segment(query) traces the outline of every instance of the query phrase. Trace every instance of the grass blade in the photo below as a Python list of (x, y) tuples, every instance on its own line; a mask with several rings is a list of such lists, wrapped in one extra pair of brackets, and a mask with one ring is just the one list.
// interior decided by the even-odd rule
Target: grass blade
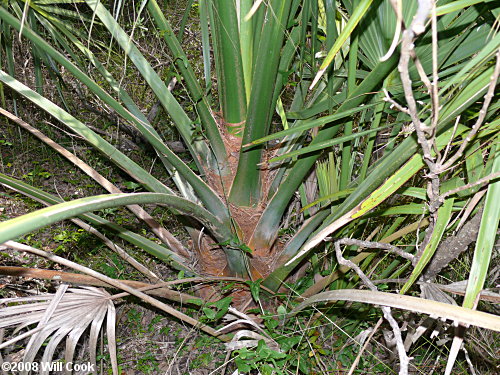
[(405, 294), (421, 274), (424, 269), (432, 258), (441, 240), (445, 230), (451, 218), (451, 214), (453, 206), (454, 199), (452, 198), (446, 200), (442, 207), (438, 211), (438, 216), (431, 239), (423, 251), (421, 256), (414, 268), (409, 278), (408, 282), (405, 283), (400, 292), (401, 294)]
[(246, 147), (250, 145), (256, 145), (276, 139), (284, 137), (288, 135), (299, 133), (313, 128), (322, 126), (330, 123), (337, 120), (342, 119), (369, 108), (379, 105), (379, 103), (374, 103), (372, 104), (366, 105), (340, 112), (337, 112), (334, 114), (326, 116), (316, 119), (307, 121), (303, 121), (302, 124), (294, 126), (279, 132), (277, 132), (250, 142)]
[[(500, 219), (500, 179), (489, 185), (485, 200), (485, 204), (475, 249), (464, 301), (463, 306), (467, 308), (474, 308), (477, 296), (484, 286), (494, 246)], [(497, 136), (496, 140), (495, 155), (492, 169), (492, 173), (500, 171), (500, 140)]]
[(326, 141), (317, 143), (311, 146), (307, 146), (302, 148), (274, 158), (270, 159), (268, 163), (274, 162), (289, 158), (324, 149), (339, 144), (359, 138), (368, 135), (375, 133), (379, 131), (393, 126), (392, 124), (381, 127), (367, 130), (363, 131)]
[(336, 40), (333, 46), (328, 53), (313, 81), (310, 86), (310, 90), (314, 87), (332, 62), (342, 46), (351, 35), (354, 29), (368, 10), (373, 0), (361, 0), (353, 12), (344, 28)]

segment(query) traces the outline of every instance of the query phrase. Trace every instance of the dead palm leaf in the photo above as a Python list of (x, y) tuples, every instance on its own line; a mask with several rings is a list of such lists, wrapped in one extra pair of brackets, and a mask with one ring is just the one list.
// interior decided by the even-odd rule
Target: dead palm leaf
[[(104, 319), (107, 315), (107, 328), (108, 346), (114, 375), (118, 373), (116, 350), (115, 327), (116, 315), (115, 308), (109, 293), (102, 289), (92, 287), (70, 288), (66, 285), (61, 285), (55, 294), (48, 294), (16, 298), (0, 299), (0, 305), (7, 305), (0, 309), (0, 329), (15, 327), (14, 334), (36, 324), (36, 327), (5, 342), (0, 345), (1, 349), (27, 337), (31, 336), (24, 353), (23, 362), (34, 362), (35, 357), (45, 342), (50, 338), (45, 348), (41, 361), (43, 364), (52, 362), (55, 351), (61, 341), (66, 338), (65, 363), (73, 362), (76, 345), (87, 328), (90, 327), (89, 348), (90, 361), (92, 368), (96, 369), (96, 351), (98, 335), (101, 329)], [(41, 369), (40, 374), (48, 374), (48, 369)], [(27, 374), (28, 370), (21, 373)]]

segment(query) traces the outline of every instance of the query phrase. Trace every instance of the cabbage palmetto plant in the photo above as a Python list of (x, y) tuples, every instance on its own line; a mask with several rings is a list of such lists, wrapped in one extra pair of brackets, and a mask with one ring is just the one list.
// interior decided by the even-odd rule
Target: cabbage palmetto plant
[[(471, 309), (486, 279), (498, 222), (499, 202), (492, 197), (499, 188), (495, 173), (499, 171), (497, 70), (494, 56), (500, 46), (500, 37), (495, 28), (499, 10), (495, 1), (455, 1), (289, 0), (200, 0), (198, 4), (202, 43), (203, 75), (198, 74), (156, 0), (145, 0), (134, 3), (135, 21), (128, 33), (120, 22), (120, 0), (110, 10), (98, 0), (24, 1), (3, 1), (0, 10), (3, 56), (0, 74), (3, 114), (53, 147), (102, 185), (110, 194), (67, 201), (1, 173), (0, 182), (49, 206), (45, 208), (0, 224), (0, 244), (55, 222), (77, 217), (84, 227), (103, 229), (190, 274), (251, 280), (273, 291), (285, 290), (311, 257), (318, 263), (317, 249), (333, 250), (324, 240), (349, 237), (386, 243), (403, 241), (419, 249), (385, 264), (376, 274), (382, 278), (394, 278), (407, 270), (412, 271), (404, 293), (418, 280), (433, 257), (447, 229), (459, 231), (472, 216), (482, 217), (464, 306)], [(63, 81), (69, 79), (151, 145), (173, 184), (166, 185), (162, 176), (154, 176), (90, 127), (83, 116), (71, 115), (66, 103)], [(21, 103), (31, 102), (87, 142), (148, 193), (123, 193), (96, 171), (42, 134), (22, 116)], [(130, 95), (106, 58), (118, 51), (105, 51), (110, 38), (124, 55), (126, 69), (135, 69), (164, 109), (194, 162), (190, 164), (176, 154)], [(139, 21), (147, 18), (152, 23), (147, 32), (165, 44), (165, 57), (173, 66), (190, 100), (180, 100), (148, 61), (133, 36)], [(117, 206), (125, 206), (150, 226), (161, 245), (90, 212)], [(192, 242), (183, 243), (139, 206), (146, 204), (160, 205), (180, 217)], [(12, 45), (14, 35), (32, 48), (36, 87), (16, 76)], [(333, 272), (303, 293), (306, 298), (328, 287), (343, 288), (340, 272)], [(382, 254), (367, 250), (350, 259), (364, 270), (374, 270)], [(426, 189), (430, 159), (446, 157), (457, 151), (455, 160), (432, 172), (440, 181)], [(61, 95), (51, 101), (44, 94), (44, 81), (49, 76)], [(419, 16), (418, 32), (407, 38), (406, 54), (402, 54), (406, 32)], [(328, 264), (347, 272), (347, 266), (328, 254)], [(425, 6), (437, 6), (425, 14)], [(107, 40), (98, 40), (105, 32)]]

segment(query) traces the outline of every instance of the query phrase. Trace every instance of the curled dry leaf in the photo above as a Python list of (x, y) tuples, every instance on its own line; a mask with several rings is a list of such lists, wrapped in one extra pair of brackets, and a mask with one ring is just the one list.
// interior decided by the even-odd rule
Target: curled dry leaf
[(228, 331), (231, 327), (243, 325), (246, 325), (254, 330), (244, 329), (239, 329), (234, 335), (231, 342), (225, 344), (228, 352), (243, 348), (248, 348), (256, 346), (260, 340), (264, 340), (268, 348), (276, 351), (280, 351), (279, 344), (267, 334), (267, 332), (248, 315), (234, 308), (230, 307), (228, 312), (223, 319), (229, 323), (218, 331)]

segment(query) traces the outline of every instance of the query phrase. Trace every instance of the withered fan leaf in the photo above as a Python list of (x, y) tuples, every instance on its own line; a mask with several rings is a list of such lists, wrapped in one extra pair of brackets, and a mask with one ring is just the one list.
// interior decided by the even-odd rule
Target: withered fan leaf
[[(15, 327), (13, 334), (17, 336), (1, 344), (0, 349), (8, 346), (27, 337), (30, 337), (24, 353), (23, 362), (34, 362), (37, 354), (45, 342), (49, 339), (40, 362), (47, 363), (52, 362), (57, 346), (66, 337), (65, 362), (73, 362), (76, 346), (86, 329), (90, 327), (89, 348), (90, 363), (96, 368), (96, 351), (98, 335), (101, 329), (105, 317), (107, 316), (106, 328), (110, 358), (114, 374), (118, 373), (117, 369), (116, 344), (115, 332), (116, 312), (110, 294), (103, 289), (91, 287), (71, 288), (67, 285), (61, 285), (55, 294), (47, 294), (25, 297), (0, 299), (0, 305), (5, 305), (0, 310), (0, 328), (6, 328)], [(40, 374), (48, 374), (48, 369), (41, 369)], [(19, 334), (20, 331), (27, 328), (26, 332)]]

